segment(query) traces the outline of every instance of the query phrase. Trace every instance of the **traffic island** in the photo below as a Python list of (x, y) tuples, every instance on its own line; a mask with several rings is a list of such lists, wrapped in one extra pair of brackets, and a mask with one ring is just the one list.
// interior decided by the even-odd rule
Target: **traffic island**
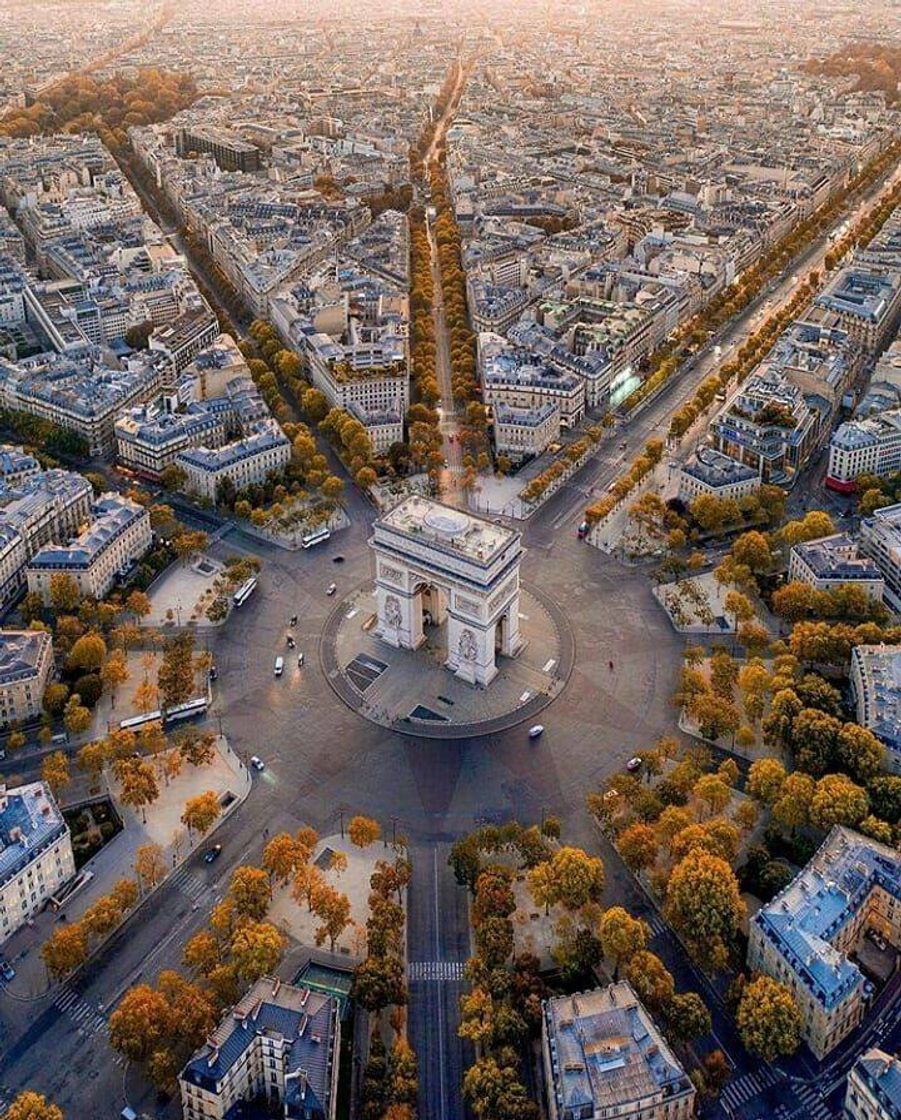
[(574, 639), (568, 620), (558, 605), (534, 585), (521, 584), (518, 616), (521, 644), (515, 656), (497, 655), (497, 673), (486, 687), (469, 683), (448, 669), (447, 620), (437, 623), (426, 617), (423, 629), (423, 640), (417, 649), (395, 648), (377, 634), (377, 598), (374, 584), (362, 585), (337, 605), (325, 625), (320, 650), (323, 672), (336, 694), (353, 710), (371, 722), (417, 738), (460, 739), (497, 732), (534, 718), (564, 690), (574, 663)]

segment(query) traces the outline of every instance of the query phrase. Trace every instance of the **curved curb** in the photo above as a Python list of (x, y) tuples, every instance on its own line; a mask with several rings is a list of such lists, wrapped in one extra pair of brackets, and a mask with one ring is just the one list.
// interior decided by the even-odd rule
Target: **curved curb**
[(484, 736), (509, 730), (544, 710), (564, 691), (575, 663), (575, 637), (566, 615), (556, 601), (531, 583), (522, 580), (521, 587), (545, 609), (554, 624), (560, 646), (560, 654), (550, 691), (538, 694), (520, 706), (498, 716), (470, 723), (443, 723), (439, 725), (402, 718), (389, 721), (375, 719), (363, 710), (364, 700), (349, 683), (338, 663), (336, 653), (336, 637), (342, 621), (347, 600), (371, 585), (371, 580), (358, 585), (336, 605), (327, 619), (319, 643), (320, 665), (326, 680), (333, 691), (344, 704), (362, 718), (373, 724), (409, 737), (436, 740), (460, 740)]

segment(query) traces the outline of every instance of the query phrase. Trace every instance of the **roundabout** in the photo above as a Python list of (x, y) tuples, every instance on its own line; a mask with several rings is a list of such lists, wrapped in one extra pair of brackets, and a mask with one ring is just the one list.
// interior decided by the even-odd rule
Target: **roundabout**
[(363, 718), (404, 735), (432, 739), (463, 739), (500, 732), (534, 718), (564, 691), (574, 665), (575, 645), (571, 627), (560, 607), (533, 584), (520, 584), (518, 618), (520, 643), (514, 656), (497, 655), (497, 673), (488, 686), (470, 683), (448, 672), (448, 622), (427, 619), (417, 649), (393, 647), (377, 635), (377, 593), (373, 582), (359, 587), (335, 607), (324, 627), (320, 649), (323, 673), (328, 683), (345, 704)]

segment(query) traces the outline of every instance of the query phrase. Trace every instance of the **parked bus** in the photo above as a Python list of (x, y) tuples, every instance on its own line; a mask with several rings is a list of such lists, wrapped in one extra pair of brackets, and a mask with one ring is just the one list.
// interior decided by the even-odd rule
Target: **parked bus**
[(327, 541), (330, 537), (330, 529), (322, 527), (309, 533), (305, 533), (302, 538), (302, 545), (304, 549), (310, 548), (320, 543)]
[(251, 577), (233, 594), (233, 603), (235, 607), (239, 607), (243, 605), (255, 590), (258, 582), (255, 577)]
[(161, 721), (163, 717), (159, 710), (149, 712), (120, 721), (119, 729), (136, 731), (145, 726), (151, 723)]
[(181, 704), (175, 705), (167, 710), (165, 716), (165, 722), (168, 724), (191, 718), (205, 714), (209, 706), (209, 700), (204, 696)]

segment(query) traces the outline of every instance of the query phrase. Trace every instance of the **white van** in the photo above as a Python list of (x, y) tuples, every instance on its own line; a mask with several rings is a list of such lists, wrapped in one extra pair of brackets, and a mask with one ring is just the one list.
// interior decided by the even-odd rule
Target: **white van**
[(275, 660), (274, 667), (274, 675), (279, 678), (282, 675), (284, 667), (284, 660), (282, 656), (278, 656)]

